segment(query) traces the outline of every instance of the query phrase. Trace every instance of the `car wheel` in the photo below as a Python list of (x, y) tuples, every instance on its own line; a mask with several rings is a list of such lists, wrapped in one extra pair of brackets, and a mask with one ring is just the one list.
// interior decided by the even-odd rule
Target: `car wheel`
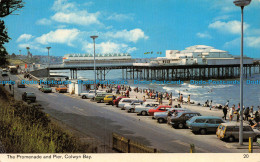
[(159, 118), (158, 121), (159, 123), (163, 123), (164, 121), (164, 119), (163, 118)]
[(204, 135), (208, 132), (207, 131), (206, 129), (200, 129), (200, 134)]
[(260, 135), (258, 135), (255, 137), (255, 141), (257, 141), (258, 137), (260, 140)]
[(235, 140), (233, 136), (229, 136), (228, 139), (229, 142), (234, 142), (234, 140)]
[(105, 102), (103, 101), (105, 100), (100, 100), (101, 103)]
[(86, 99), (86, 96), (84, 95), (83, 94), (82, 99)]
[(141, 114), (141, 115), (146, 116), (147, 112), (146, 111), (142, 111)]
[(183, 129), (184, 128), (184, 124), (183, 123), (179, 123), (178, 126), (179, 129)]
[(112, 105), (112, 101), (109, 101), (109, 104)]
[(133, 113), (134, 113), (134, 109), (130, 109), (130, 112)]

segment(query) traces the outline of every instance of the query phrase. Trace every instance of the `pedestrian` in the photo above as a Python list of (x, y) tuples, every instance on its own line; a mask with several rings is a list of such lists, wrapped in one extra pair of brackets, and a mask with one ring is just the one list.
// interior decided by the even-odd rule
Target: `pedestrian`
[(210, 110), (212, 109), (212, 99), (209, 104)]
[(183, 104), (183, 94), (181, 94), (180, 97), (180, 103)]
[(240, 115), (240, 103), (238, 103), (238, 107), (236, 111), (237, 115), (237, 123), (239, 121)]
[(169, 98), (169, 106), (173, 105), (172, 104), (172, 98)]
[(251, 106), (249, 113), (251, 118), (253, 118), (253, 106)]
[(224, 116), (222, 117), (225, 121), (226, 120), (227, 110), (227, 106), (224, 106), (223, 111)]
[(147, 101), (146, 100), (144, 95), (143, 98), (143, 102)]
[(190, 106), (190, 95), (188, 95), (188, 103)]
[(249, 111), (249, 107), (247, 107), (244, 112), (245, 120), (248, 121)]
[(229, 113), (230, 121), (232, 121), (235, 109), (235, 105), (233, 105), (230, 109)]

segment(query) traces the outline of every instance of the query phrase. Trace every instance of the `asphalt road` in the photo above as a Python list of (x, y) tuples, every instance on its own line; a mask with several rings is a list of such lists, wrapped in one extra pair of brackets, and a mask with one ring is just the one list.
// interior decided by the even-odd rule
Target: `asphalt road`
[[(53, 118), (57, 119), (74, 128), (80, 132), (87, 135), (98, 139), (105, 145), (111, 146), (112, 140), (112, 132), (114, 132), (127, 137), (145, 145), (156, 148), (162, 152), (179, 153), (188, 153), (190, 148), (190, 144), (195, 144), (196, 152), (207, 153), (226, 153), (247, 152), (247, 149), (238, 149), (230, 148), (228, 144), (218, 139), (215, 134), (207, 135), (195, 135), (188, 129), (175, 129), (165, 124), (159, 124), (148, 116), (145, 117), (134, 114), (128, 113), (115, 107), (106, 105), (103, 103), (96, 103), (89, 100), (84, 100), (77, 96), (71, 96), (67, 93), (63, 94), (57, 93), (43, 93), (37, 89), (37, 85), (28, 85), (28, 88), (17, 88), (15, 85), (15, 97), (20, 100), (22, 92), (34, 92), (37, 97), (37, 102), (43, 106), (45, 112), (50, 114)], [(18, 80), (18, 76), (11, 75), (12, 80)], [(105, 147), (104, 148), (104, 152), (106, 152)]]

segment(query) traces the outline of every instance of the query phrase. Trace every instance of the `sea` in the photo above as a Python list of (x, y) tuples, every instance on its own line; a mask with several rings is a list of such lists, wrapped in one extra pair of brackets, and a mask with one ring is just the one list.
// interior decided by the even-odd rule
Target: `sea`
[[(205, 83), (209, 81), (204, 79), (204, 84), (200, 82), (202, 84), (195, 84), (191, 81), (181, 81), (182, 84), (165, 84), (159, 83), (141, 84), (135, 84), (134, 80), (127, 79), (122, 79), (122, 70), (110, 70), (106, 75), (106, 80), (121, 81), (123, 80), (127, 81), (127, 85), (129, 85), (133, 88), (137, 87), (143, 89), (143, 88), (148, 89), (154, 89), (155, 91), (172, 93), (174, 97), (178, 97), (179, 93), (183, 94), (185, 100), (190, 94), (191, 98), (191, 101), (194, 101), (196, 105), (197, 103), (204, 104), (207, 100), (212, 101), (213, 105), (219, 104), (224, 105), (229, 100), (229, 106), (235, 105), (236, 107), (240, 101), (240, 89), (239, 78), (235, 79), (217, 80), (213, 80), (215, 84), (211, 83)], [(244, 107), (249, 107), (254, 106), (254, 110), (258, 110), (258, 106), (260, 106), (260, 74), (256, 74), (251, 77), (244, 79), (243, 84), (244, 89), (243, 96)], [(78, 79), (85, 79), (94, 80), (94, 71), (78, 71)], [(51, 75), (61, 75), (70, 76), (69, 70), (63, 71), (51, 71)], [(144, 80), (137, 80), (144, 82)], [(251, 84), (248, 84), (250, 80)]]

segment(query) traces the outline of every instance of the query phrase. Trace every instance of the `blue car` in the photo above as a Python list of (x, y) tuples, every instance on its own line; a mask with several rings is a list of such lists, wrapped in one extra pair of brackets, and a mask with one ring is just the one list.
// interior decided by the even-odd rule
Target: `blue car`
[(186, 121), (186, 125), (194, 132), (199, 132), (201, 134), (207, 134), (207, 132), (216, 132), (217, 129), (220, 123), (225, 123), (225, 122), (222, 118), (214, 116), (195, 116), (190, 119), (191, 120)]

